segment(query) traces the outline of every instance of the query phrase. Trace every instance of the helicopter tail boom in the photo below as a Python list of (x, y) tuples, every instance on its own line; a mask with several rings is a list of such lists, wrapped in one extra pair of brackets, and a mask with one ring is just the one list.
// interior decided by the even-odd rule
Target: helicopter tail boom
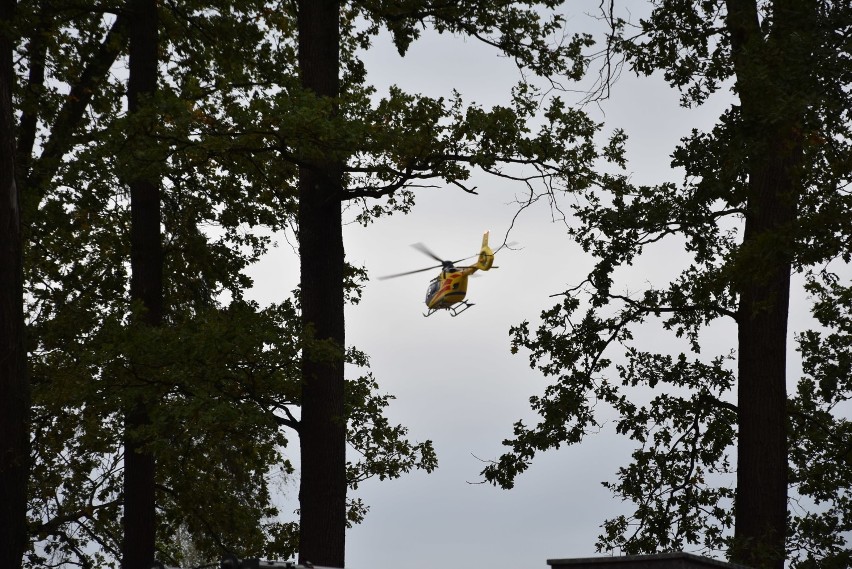
[(474, 266), (479, 270), (486, 271), (493, 267), (494, 253), (488, 244), (489, 233), (487, 230), (483, 236), (481, 249), (477, 261)]

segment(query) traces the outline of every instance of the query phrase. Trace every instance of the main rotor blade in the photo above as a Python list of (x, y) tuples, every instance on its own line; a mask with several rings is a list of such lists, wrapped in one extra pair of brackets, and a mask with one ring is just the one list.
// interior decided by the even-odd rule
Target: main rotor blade
[(410, 245), (414, 248), (428, 256), (439, 262), (443, 265), (446, 261), (442, 259), (438, 256), (426, 246), (422, 243), (417, 243)]
[(377, 277), (378, 280), (385, 280), (389, 279), (423, 272), (433, 270), (437, 268), (442, 268), (443, 264), (441, 265), (433, 266), (421, 269), (409, 271), (401, 273)]

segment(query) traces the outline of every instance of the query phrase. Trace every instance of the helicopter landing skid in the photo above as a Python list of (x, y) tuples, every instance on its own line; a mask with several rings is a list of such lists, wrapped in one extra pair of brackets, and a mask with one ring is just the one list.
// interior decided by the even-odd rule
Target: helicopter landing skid
[[(456, 317), (474, 305), (475, 304), (463, 301), (457, 305), (444, 308), (442, 309), (449, 311), (452, 317)], [(437, 309), (430, 309), (425, 313), (423, 315), (424, 317), (428, 317), (443, 308), (439, 308)]]

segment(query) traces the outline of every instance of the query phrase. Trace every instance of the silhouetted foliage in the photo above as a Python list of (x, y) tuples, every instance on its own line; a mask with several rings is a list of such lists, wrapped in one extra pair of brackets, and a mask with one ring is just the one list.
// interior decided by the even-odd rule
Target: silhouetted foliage
[[(598, 410), (609, 407), (618, 413), (615, 430), (637, 442), (632, 459), (606, 487), (637, 506), (634, 513), (604, 522), (598, 548), (635, 553), (698, 547), (708, 551), (727, 549), (731, 559), (755, 567), (782, 567), (786, 557), (797, 567), (840, 567), (849, 561), (850, 479), (839, 465), (848, 464), (849, 424), (842, 406), (851, 396), (845, 379), (846, 293), (850, 255), (850, 110), (849, 5), (834, 2), (658, 0), (637, 23), (621, 17), (617, 3), (606, 2), (602, 14), (612, 29), (604, 46), (603, 86), (624, 67), (640, 75), (660, 74), (680, 92), (683, 106), (701, 105), (718, 91), (732, 93), (734, 101), (710, 132), (692, 131), (672, 152), (672, 165), (685, 171), (683, 182), (644, 186), (633, 184), (627, 174), (601, 174), (584, 188), (567, 178), (560, 189), (571, 196), (569, 235), (597, 260), (584, 282), (567, 290), (563, 301), (543, 313), (535, 330), (527, 321), (512, 329), (514, 350), (528, 348), (532, 365), (553, 381), (543, 394), (530, 400), (541, 421), (533, 427), (517, 422), (506, 454), (483, 471), (488, 480), (508, 488), (539, 451), (579, 442), (604, 423)], [(795, 392), (786, 396), (790, 275), (796, 273), (805, 281), (821, 329), (797, 335), (805, 367)], [(658, 250), (663, 241), (685, 248), (685, 265), (668, 283), (649, 283), (645, 291), (620, 291), (617, 271)], [(726, 319), (739, 331), (730, 353), (706, 353), (702, 333)], [(670, 353), (656, 353), (641, 347), (650, 333), (673, 335)], [(616, 162), (625, 158), (615, 145)], [(794, 499), (788, 511), (788, 486)]]

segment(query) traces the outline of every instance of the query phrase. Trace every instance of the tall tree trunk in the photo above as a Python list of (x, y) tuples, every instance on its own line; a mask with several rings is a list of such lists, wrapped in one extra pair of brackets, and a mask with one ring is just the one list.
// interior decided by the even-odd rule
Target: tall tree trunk
[[(787, 326), (792, 261), (789, 248), (774, 255), (761, 246), (767, 238), (776, 242), (784, 232), (789, 233), (795, 218), (795, 195), (789, 160), (777, 157), (762, 166), (751, 169), (749, 187), (750, 193), (743, 248), (764, 249), (764, 257), (751, 268), (761, 267), (759, 274), (748, 275), (740, 286), (738, 318), (738, 447), (735, 540), (732, 556), (733, 560), (752, 567), (782, 569), (784, 565), (787, 511), (788, 467), (787, 462), (786, 375)], [(782, 143), (791, 140), (788, 132)]]
[[(131, 393), (125, 418), (124, 487), (124, 506), (122, 554), (122, 568), (127, 569), (148, 569), (155, 557), (155, 458), (144, 447), (135, 431), (150, 422), (145, 395)], [(133, 324), (144, 326), (158, 326), (162, 323), (163, 305), (163, 259), (160, 228), (160, 197), (159, 180), (149, 173), (130, 181), (131, 215), (131, 275), (130, 294), (132, 300), (140, 302), (145, 311), (140, 321)], [(131, 19), (130, 32), (128, 107), (130, 113), (140, 112), (144, 98), (154, 94), (157, 82), (157, 60), (158, 38), (156, 0), (130, 0), (129, 5)]]
[(738, 444), (735, 539), (730, 553), (732, 560), (759, 569), (783, 569), (786, 555), (788, 470), (786, 362), (790, 282), (794, 253), (794, 238), (802, 161), (801, 138), (805, 109), (791, 93), (809, 88), (808, 37), (807, 22), (815, 16), (815, 6), (811, 1), (781, 0), (774, 2), (772, 32), (765, 38), (760, 27), (756, 0), (728, 0), (728, 22), (743, 124), (748, 145), (746, 222), (738, 263)]
[[(26, 525), (27, 486), (29, 471), (29, 419), (30, 395), (26, 367), (24, 335), (22, 245), (20, 198), (16, 180), (15, 159), (15, 122), (12, 104), (12, 86), (15, 80), (13, 65), (13, 40), (0, 30), (0, 505), (0, 568), (20, 568), (27, 540)], [(16, 0), (0, 0), (0, 22), (5, 30), (15, 14)]]
[[(299, 182), (299, 248), (301, 263), (301, 295), (303, 330), (310, 341), (304, 351), (300, 433), (301, 460), (299, 560), (325, 566), (344, 567), (346, 502), (345, 443), (343, 352), (345, 344), (343, 271), (344, 261), (341, 212), (342, 170), (338, 157), (328, 156), (325, 160), (301, 167)], [(339, 2), (331, 0), (299, 0), (298, 8), (299, 64), (303, 86), (321, 97), (337, 98), (339, 89)], [(334, 350), (320, 349), (315, 342), (330, 343)]]

